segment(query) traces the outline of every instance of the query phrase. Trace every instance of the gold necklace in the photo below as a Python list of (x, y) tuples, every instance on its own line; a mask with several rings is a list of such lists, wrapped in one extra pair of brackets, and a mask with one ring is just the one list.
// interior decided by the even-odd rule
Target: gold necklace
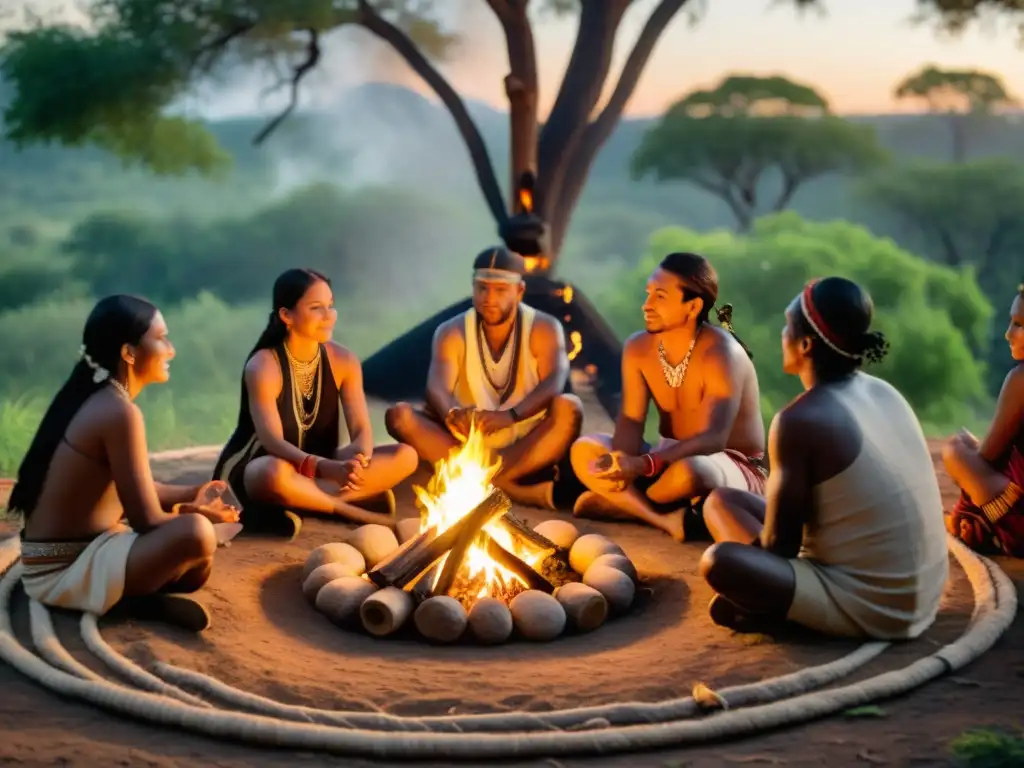
[(119, 394), (127, 400), (131, 400), (130, 394), (124, 384), (123, 384), (118, 380), (111, 377), (109, 380), (109, 382)]
[[(290, 370), (292, 402), (293, 411), (298, 431), (297, 448), (303, 448), (305, 435), (317, 420), (322, 390), (322, 377), (323, 371), (320, 361), (319, 348), (317, 355), (310, 361), (299, 361), (293, 356), (285, 345), (284, 347)], [(305, 402), (315, 395), (311, 411), (307, 414)]]
[(309, 361), (300, 361), (292, 354), (286, 345), (283, 346), (290, 366), (293, 381), (303, 398), (307, 400), (313, 396), (314, 382), (320, 369), (320, 353), (318, 347), (317, 354)]
[(699, 326), (693, 339), (683, 360), (677, 366), (672, 366), (668, 361), (666, 351), (663, 342), (659, 342), (659, 359), (666, 383), (673, 389), (678, 389), (682, 384), (685, 378), (690, 360), (700, 331)]

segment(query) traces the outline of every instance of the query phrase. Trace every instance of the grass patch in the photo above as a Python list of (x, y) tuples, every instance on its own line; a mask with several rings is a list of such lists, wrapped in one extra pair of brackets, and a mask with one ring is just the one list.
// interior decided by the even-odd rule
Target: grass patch
[(964, 732), (950, 743), (950, 751), (960, 764), (972, 768), (1015, 768), (1024, 764), (1024, 734), (1014, 734), (994, 729), (977, 729)]

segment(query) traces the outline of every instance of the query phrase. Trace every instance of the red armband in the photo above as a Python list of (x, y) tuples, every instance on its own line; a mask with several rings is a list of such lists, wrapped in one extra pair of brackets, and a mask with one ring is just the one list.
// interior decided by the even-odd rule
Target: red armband
[(645, 462), (646, 471), (644, 473), (645, 477), (654, 477), (661, 473), (664, 466), (664, 463), (662, 459), (654, 454), (650, 453), (646, 453), (641, 456)]
[(316, 474), (316, 469), (319, 462), (319, 458), (311, 454), (307, 454), (300, 463), (298, 469), (300, 475), (311, 478), (315, 478)]

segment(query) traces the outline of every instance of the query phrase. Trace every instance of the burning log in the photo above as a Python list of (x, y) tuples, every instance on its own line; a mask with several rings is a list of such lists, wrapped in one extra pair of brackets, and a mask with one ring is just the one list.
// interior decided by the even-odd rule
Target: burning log
[(540, 591), (550, 594), (554, 591), (554, 586), (546, 579), (529, 565), (514, 554), (508, 551), (491, 537), (484, 532), (485, 550), (494, 561), (514, 574), (527, 584), (526, 588)]
[(546, 557), (556, 553), (559, 548), (554, 543), (531, 528), (523, 521), (509, 511), (495, 522), (510, 534), (515, 542), (525, 549)]
[(484, 527), (497, 517), (507, 512), (511, 506), (511, 500), (501, 489), (496, 489), (467, 515), (448, 530), (457, 529), (454, 540), (450, 546), (447, 558), (432, 592), (433, 596), (440, 596), (448, 594), (454, 584), (456, 576), (471, 546)]
[(402, 588), (410, 584), (444, 555), (450, 547), (450, 542), (457, 532), (450, 529), (439, 537), (436, 528), (432, 527), (415, 536), (367, 572), (367, 577), (380, 588), (391, 586)]

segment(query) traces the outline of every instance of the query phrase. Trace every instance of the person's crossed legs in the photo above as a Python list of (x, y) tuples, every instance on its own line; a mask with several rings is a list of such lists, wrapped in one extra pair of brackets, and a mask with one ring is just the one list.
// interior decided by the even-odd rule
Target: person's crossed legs
[(780, 624), (787, 616), (796, 591), (796, 575), (790, 561), (760, 549), (760, 537), (765, 517), (766, 498), (745, 491), (723, 488), (712, 492), (704, 504), (704, 520), (716, 543), (705, 551), (700, 562), (700, 574), (717, 594), (709, 607), (712, 619), (718, 624), (741, 631), (751, 631)]
[[(593, 464), (601, 456), (612, 450), (612, 436), (607, 433), (582, 436), (573, 445), (571, 451), (573, 469), (579, 479), (588, 490), (577, 501), (574, 512), (579, 517), (608, 517), (637, 520), (664, 531), (680, 542), (685, 538), (683, 516), (686, 508), (694, 497), (702, 497), (725, 482), (722, 470), (713, 460), (703, 456), (694, 456), (672, 463), (644, 491), (634, 483), (621, 490), (595, 474)], [(662, 513), (655, 510), (654, 505), (678, 507), (670, 513)]]
[[(494, 479), (494, 485), (507, 493), (513, 501), (525, 505), (553, 508), (553, 479), (534, 484), (523, 484), (530, 476), (556, 465), (568, 454), (570, 447), (579, 434), (583, 416), (583, 405), (577, 396), (570, 394), (560, 394), (553, 399), (544, 416), (529, 433), (496, 452), (501, 461), (501, 468)], [(413, 447), (422, 460), (433, 464), (447, 457), (452, 449), (462, 444), (432, 413), (417, 410), (409, 404), (402, 402), (389, 409), (386, 415), (386, 423), (389, 434), (394, 438)]]

